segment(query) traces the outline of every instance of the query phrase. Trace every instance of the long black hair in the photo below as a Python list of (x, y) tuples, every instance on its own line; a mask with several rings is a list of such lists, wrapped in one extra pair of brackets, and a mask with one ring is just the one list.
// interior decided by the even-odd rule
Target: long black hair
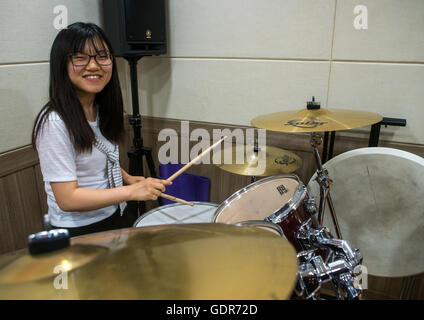
[[(91, 151), (96, 137), (86, 118), (81, 104), (74, 89), (67, 70), (69, 55), (83, 51), (88, 40), (98, 53), (107, 49), (113, 57), (113, 49), (103, 30), (93, 23), (87, 23), (77, 22), (60, 31), (53, 42), (50, 54), (50, 71), (49, 100), (39, 113), (35, 121), (32, 134), (32, 146), (36, 148), (36, 140), (44, 122), (52, 111), (57, 112), (66, 125), (74, 147), (77, 152)], [(124, 135), (122, 95), (115, 61), (113, 61), (111, 79), (101, 92), (96, 94), (94, 103), (98, 106), (99, 128), (104, 137), (114, 143), (119, 143)], [(104, 48), (104, 42), (108, 48)]]

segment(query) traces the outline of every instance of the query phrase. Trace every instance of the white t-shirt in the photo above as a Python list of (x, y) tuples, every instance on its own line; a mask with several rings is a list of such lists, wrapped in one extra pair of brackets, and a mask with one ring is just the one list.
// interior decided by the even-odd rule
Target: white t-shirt
[[(58, 205), (51, 187), (50, 182), (54, 182), (77, 181), (78, 187), (92, 189), (105, 189), (109, 188), (109, 184), (107, 174), (107, 158), (105, 154), (93, 146), (92, 151), (77, 154), (74, 148), (64, 122), (56, 112), (50, 112), (39, 133), (36, 144), (47, 197), (49, 219), (51, 224), (58, 227), (79, 227), (88, 225), (100, 221), (109, 217), (116, 211), (118, 205), (114, 205), (92, 211), (74, 212), (66, 212), (61, 210)], [(89, 123), (95, 134), (104, 143), (108, 146), (113, 146), (107, 139), (103, 137), (98, 126), (98, 116), (96, 121)]]

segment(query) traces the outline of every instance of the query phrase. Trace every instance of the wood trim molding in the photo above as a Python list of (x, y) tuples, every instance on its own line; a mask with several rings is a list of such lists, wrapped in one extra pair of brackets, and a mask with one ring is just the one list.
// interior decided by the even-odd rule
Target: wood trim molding
[(0, 154), (0, 178), (14, 173), (33, 166), (38, 165), (39, 161), (37, 153), (30, 144), (23, 147)]

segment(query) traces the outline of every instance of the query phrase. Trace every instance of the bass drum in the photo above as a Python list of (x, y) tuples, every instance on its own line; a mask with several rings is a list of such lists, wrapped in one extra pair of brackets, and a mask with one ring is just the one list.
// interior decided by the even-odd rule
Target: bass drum
[[(367, 269), (368, 274), (383, 277), (404, 277), (418, 274), (424, 272), (424, 252), (422, 248), (424, 241), (424, 158), (418, 156), (411, 153), (395, 149), (375, 147), (358, 149), (341, 154), (328, 161), (324, 165), (334, 183), (331, 193), (335, 211), (340, 227), (343, 239), (352, 243), (355, 247), (360, 249), (363, 256), (363, 264)], [(308, 183), (308, 192), (319, 203), (319, 189), (315, 174)], [(334, 229), (330, 213), (327, 207), (324, 217), (324, 224), (334, 233)]]

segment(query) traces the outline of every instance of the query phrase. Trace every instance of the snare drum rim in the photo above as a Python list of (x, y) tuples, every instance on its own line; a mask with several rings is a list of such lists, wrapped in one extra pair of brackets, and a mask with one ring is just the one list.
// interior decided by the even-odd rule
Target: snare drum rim
[(264, 220), (269, 221), (273, 223), (278, 223), (284, 220), (287, 216), (287, 214), (293, 210), (296, 210), (300, 204), (302, 199), (306, 198), (307, 191), (306, 187), (297, 175), (293, 174), (281, 174), (264, 178), (249, 185), (239, 190), (233, 194), (222, 203), (219, 205), (212, 218), (212, 221), (215, 222), (219, 215), (225, 208), (229, 206), (234, 199), (245, 193), (249, 190), (258, 185), (264, 183), (281, 178), (291, 178), (296, 180), (299, 184), (299, 185), (293, 196), (283, 207), (279, 209), (267, 216)]
[[(137, 227), (137, 224), (143, 219), (152, 214), (160, 209), (163, 209), (176, 206), (187, 206), (189, 205), (178, 203), (171, 203), (171, 204), (160, 206), (152, 209), (142, 215), (134, 222), (133, 227)], [(219, 205), (215, 203), (207, 202), (195, 201), (191, 201), (195, 206), (198, 205), (207, 205), (213, 207), (218, 207)]]

